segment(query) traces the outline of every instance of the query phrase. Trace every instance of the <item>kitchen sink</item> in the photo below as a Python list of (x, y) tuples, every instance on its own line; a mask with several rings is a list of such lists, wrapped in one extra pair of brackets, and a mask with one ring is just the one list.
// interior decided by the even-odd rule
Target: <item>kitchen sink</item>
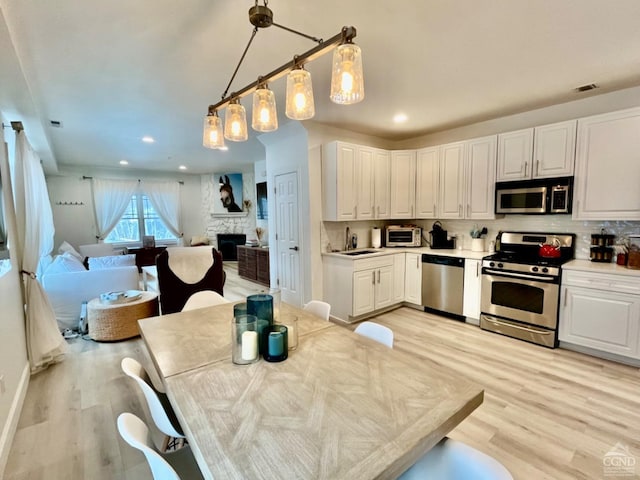
[(341, 252), (341, 254), (350, 256), (354, 256), (367, 254), (376, 253), (374, 250), (362, 250), (360, 251), (353, 251)]

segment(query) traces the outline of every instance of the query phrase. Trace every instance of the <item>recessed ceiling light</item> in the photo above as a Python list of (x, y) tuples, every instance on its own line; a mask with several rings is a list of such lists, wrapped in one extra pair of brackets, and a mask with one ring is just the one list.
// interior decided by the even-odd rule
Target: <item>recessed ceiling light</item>
[(187, 170), (187, 167), (184, 165), (180, 165), (179, 168), (181, 170)]
[(399, 114), (394, 115), (393, 120), (394, 123), (402, 123), (406, 122), (408, 118), (406, 114), (402, 113), (397, 113)]
[(153, 137), (149, 136), (144, 136), (143, 138), (142, 136), (142, 141), (146, 143), (154, 143), (155, 141)]
[(120, 165), (127, 165), (130, 163), (126, 160), (120, 160)]

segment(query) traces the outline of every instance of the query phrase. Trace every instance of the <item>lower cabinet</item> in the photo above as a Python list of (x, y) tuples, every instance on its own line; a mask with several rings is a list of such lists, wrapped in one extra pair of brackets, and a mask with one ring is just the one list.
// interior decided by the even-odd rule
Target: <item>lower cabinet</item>
[(385, 265), (377, 267), (354, 271), (353, 275), (353, 316), (358, 316), (389, 306), (393, 304), (393, 265)]
[(422, 305), (422, 290), (421, 286), (422, 282), (422, 269), (421, 254), (413, 253), (406, 253), (405, 262), (404, 300), (405, 301), (417, 305)]
[(471, 259), (465, 259), (464, 272), (463, 315), (469, 320), (469, 323), (474, 323), (479, 324), (480, 312), (481, 308), (480, 304), (481, 296), (481, 260)]
[(270, 286), (269, 254), (269, 250), (265, 248), (250, 247), (242, 246), (237, 246), (238, 270), (239, 277), (259, 283), (266, 286)]
[(640, 278), (636, 278), (589, 272), (565, 272), (561, 294), (559, 341), (617, 355), (638, 359), (640, 358)]

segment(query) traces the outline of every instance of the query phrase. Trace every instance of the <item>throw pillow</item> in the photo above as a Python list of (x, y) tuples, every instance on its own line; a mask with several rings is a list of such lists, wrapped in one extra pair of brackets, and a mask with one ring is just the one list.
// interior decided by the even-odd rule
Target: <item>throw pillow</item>
[(90, 257), (88, 262), (89, 270), (95, 270), (126, 266), (135, 266), (135, 262), (136, 254), (129, 254), (127, 255), (120, 255), (97, 257)]
[(208, 237), (204, 236), (193, 236), (190, 243), (191, 246), (196, 246), (209, 245), (210, 242)]
[(45, 273), (47, 275), (55, 273), (61, 273), (81, 271), (85, 271), (85, 269), (81, 262), (76, 259), (71, 253), (65, 252), (64, 254), (56, 256), (53, 261), (46, 270)]
[(59, 255), (60, 254), (69, 253), (75, 257), (81, 262), (83, 261), (84, 257), (78, 252), (76, 250), (73, 246), (66, 241), (63, 241), (58, 250)]

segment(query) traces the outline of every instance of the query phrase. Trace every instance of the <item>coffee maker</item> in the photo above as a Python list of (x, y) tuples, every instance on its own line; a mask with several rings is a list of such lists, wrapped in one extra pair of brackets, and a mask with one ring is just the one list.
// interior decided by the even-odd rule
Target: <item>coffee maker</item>
[(429, 233), (430, 235), (430, 245), (432, 249), (455, 249), (455, 237), (451, 238), (448, 238), (447, 230), (444, 230), (440, 221), (437, 221), (433, 224), (432, 229)]

